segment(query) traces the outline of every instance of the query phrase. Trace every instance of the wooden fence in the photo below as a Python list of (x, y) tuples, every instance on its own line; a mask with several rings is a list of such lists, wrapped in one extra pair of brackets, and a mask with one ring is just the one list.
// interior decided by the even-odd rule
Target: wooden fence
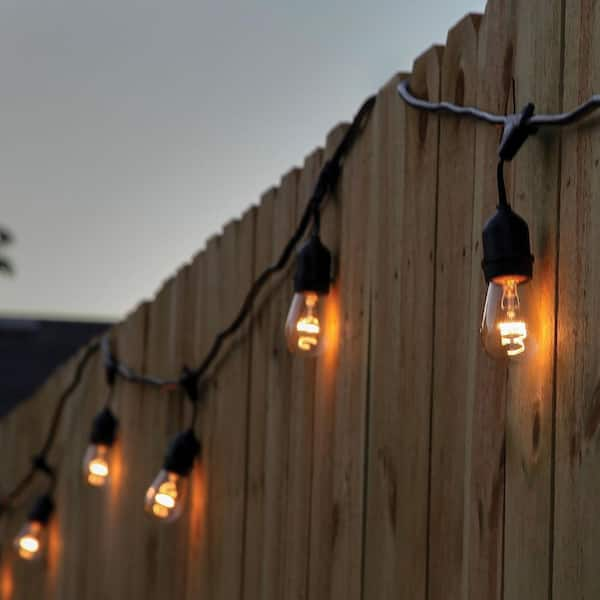
[[(49, 551), (43, 564), (23, 564), (15, 559), (9, 544), (40, 481), (0, 523), (0, 599), (161, 599), (260, 600), (303, 599), (596, 599), (600, 597), (600, 252), (600, 131), (594, 122), (533, 137), (520, 152), (506, 175), (512, 204), (529, 222), (536, 263), (532, 284), (540, 349), (529, 362), (507, 368), (483, 354), (478, 332), (485, 287), (480, 267), (482, 225), (495, 208), (498, 130), (486, 124), (416, 112), (404, 105), (395, 92), (400, 74), (381, 89), (370, 123), (348, 158), (337, 193), (327, 201), (322, 224), (324, 242), (335, 251), (338, 273), (328, 320), (337, 340), (315, 363), (290, 357), (281, 332), (291, 295), (290, 272), (279, 278), (262, 296), (249, 324), (226, 350), (214, 372), (197, 429), (204, 442), (204, 458), (192, 475), (192, 492), (184, 518), (172, 526), (159, 526), (143, 513), (143, 493), (160, 465), (166, 441), (185, 424), (188, 408), (180, 396), (120, 382), (114, 404), (121, 422), (114, 481), (105, 495), (85, 486), (80, 473), (90, 422), (107, 394), (99, 356), (87, 371), (83, 383), (68, 404), (52, 460), (62, 459)], [(600, 3), (586, 0), (492, 0), (484, 16), (468, 15), (450, 30), (445, 47), (432, 47), (415, 61), (410, 84), (417, 95), (503, 112), (513, 104), (513, 78), (517, 107), (533, 100), (539, 113), (567, 110), (600, 89)], [(154, 300), (140, 306), (113, 331), (117, 355), (135, 369), (172, 376), (199, 362), (216, 330), (231, 319), (253, 277), (276, 257), (294, 227), (323, 163), (344, 131), (343, 125), (332, 130), (324, 147), (308, 155), (302, 169), (293, 169), (253, 207), (166, 282)], [(72, 374), (74, 361), (60, 369), (31, 400), (0, 422), (0, 486), (8, 487), (26, 470), (45, 433), (58, 396)]]

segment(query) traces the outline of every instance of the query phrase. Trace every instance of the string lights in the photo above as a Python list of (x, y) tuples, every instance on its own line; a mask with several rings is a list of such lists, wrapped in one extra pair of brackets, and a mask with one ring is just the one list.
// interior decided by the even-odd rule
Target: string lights
[(145, 498), (145, 510), (158, 519), (168, 523), (175, 521), (182, 513), (187, 494), (188, 482), (188, 477), (193, 467), (194, 462), (202, 447), (191, 428), (174, 438), (167, 452), (162, 468), (147, 490)]
[(326, 321), (322, 318), (324, 302), (329, 292), (331, 275), (331, 255), (329, 251), (322, 243), (320, 239), (317, 226), (310, 238), (302, 247), (298, 253), (296, 271), (294, 279), (294, 294), (286, 322), (285, 330), (288, 347), (291, 352), (303, 354), (307, 356), (315, 356), (321, 353), (326, 344)]
[(483, 230), (483, 257), (482, 266), (488, 289), (482, 319), (481, 332), (484, 348), (493, 357), (498, 358), (521, 359), (532, 341), (522, 300), (519, 296), (519, 288), (531, 280), (533, 273), (533, 256), (530, 249), (529, 229), (526, 222), (512, 210), (506, 199), (503, 177), (503, 160), (501, 159), (498, 166), (499, 201), (496, 213), (489, 219)]
[[(138, 373), (116, 358), (111, 350), (108, 336), (89, 345), (77, 364), (73, 379), (60, 398), (44, 446), (33, 467), (13, 489), (0, 500), (0, 514), (8, 509), (30, 484), (37, 469), (44, 470), (54, 478), (54, 472), (47, 464), (45, 458), (54, 444), (66, 401), (80, 384), (85, 366), (100, 349), (103, 356), (109, 390), (106, 406), (93, 420), (90, 441), (83, 460), (84, 481), (95, 487), (105, 486), (110, 475), (110, 449), (115, 440), (118, 421), (108, 406), (117, 377), (130, 383), (152, 386), (167, 390), (180, 389), (190, 400), (193, 408), (190, 428), (174, 437), (168, 449), (161, 470), (146, 491), (144, 505), (147, 512), (162, 522), (173, 522), (181, 515), (185, 504), (189, 475), (196, 459), (201, 454), (201, 444), (194, 432), (199, 403), (203, 396), (204, 380), (225, 341), (238, 331), (250, 314), (257, 296), (271, 278), (285, 268), (293, 252), (304, 236), (309, 226), (313, 222), (312, 236), (299, 252), (295, 285), (296, 296), (302, 297), (303, 309), (299, 310), (296, 324), (303, 323), (298, 330), (311, 338), (297, 341), (310, 347), (309, 355), (315, 355), (323, 346), (325, 325), (319, 312), (324, 297), (329, 292), (331, 256), (319, 239), (320, 210), (325, 197), (335, 189), (346, 155), (366, 125), (375, 103), (374, 95), (362, 105), (332, 156), (322, 169), (308, 203), (295, 231), (283, 249), (277, 261), (263, 271), (251, 286), (237, 314), (229, 325), (216, 335), (206, 355), (196, 369), (185, 369), (178, 379), (166, 379), (149, 374)], [(36, 503), (24, 527), (15, 539), (16, 548), (22, 558), (33, 559), (41, 554), (46, 526), (54, 508), (50, 492)]]
[(83, 458), (83, 475), (86, 482), (93, 487), (105, 487), (109, 480), (111, 468), (111, 449), (115, 441), (118, 427), (118, 420), (111, 410), (110, 405), (117, 373), (115, 364), (111, 357), (105, 355), (105, 369), (106, 379), (109, 389), (105, 406), (102, 411), (97, 414), (92, 423), (89, 444)]
[[(27, 489), (38, 469), (51, 477), (50, 490), (36, 501), (25, 524), (15, 539), (15, 548), (22, 559), (33, 560), (41, 555), (48, 522), (55, 508), (52, 496), (56, 473), (45, 460), (55, 440), (66, 402), (80, 383), (85, 366), (98, 351), (102, 350), (109, 388), (109, 396), (105, 407), (94, 419), (88, 448), (83, 461), (84, 478), (90, 485), (100, 487), (106, 484), (110, 475), (110, 449), (115, 441), (118, 422), (109, 405), (116, 379), (167, 389), (179, 388), (191, 401), (193, 409), (190, 427), (172, 440), (159, 473), (146, 491), (144, 505), (147, 512), (162, 522), (172, 522), (181, 515), (185, 504), (189, 476), (195, 461), (201, 455), (201, 443), (195, 433), (197, 410), (202, 395), (199, 390), (225, 341), (238, 331), (250, 314), (258, 294), (274, 274), (283, 270), (312, 223), (312, 232), (308, 240), (299, 250), (294, 281), (294, 295), (284, 328), (289, 350), (307, 356), (318, 355), (326, 343), (326, 323), (323, 318), (323, 306), (329, 293), (331, 280), (331, 254), (321, 241), (319, 234), (320, 210), (326, 195), (334, 191), (346, 156), (365, 126), (375, 103), (373, 95), (361, 107), (330, 160), (324, 165), (309, 201), (296, 229), (276, 262), (263, 271), (251, 286), (237, 314), (229, 325), (216, 335), (205, 357), (195, 369), (185, 369), (179, 378), (167, 379), (136, 372), (113, 355), (108, 338), (90, 344), (80, 358), (72, 381), (61, 395), (40, 454), (34, 458), (32, 468), (0, 502), (0, 512), (10, 508), (15, 499)], [(521, 288), (533, 277), (533, 264), (527, 223), (513, 211), (507, 200), (503, 172), (505, 162), (512, 160), (526, 139), (540, 127), (569, 124), (600, 106), (600, 96), (595, 96), (572, 112), (556, 115), (534, 115), (534, 105), (528, 105), (519, 114), (497, 115), (474, 108), (458, 106), (447, 102), (434, 103), (413, 97), (407, 79), (398, 86), (398, 92), (407, 104), (417, 109), (432, 112), (446, 112), (478, 119), (504, 128), (499, 152), (500, 158), (497, 171), (499, 200), (496, 212), (483, 229), (483, 270), (488, 289), (481, 330), (485, 349), (494, 356), (515, 359), (525, 355), (531, 342)]]
[(47, 493), (39, 497), (31, 508), (26, 521), (14, 539), (14, 546), (20, 558), (27, 561), (32, 561), (41, 557), (45, 548), (47, 535), (47, 526), (54, 509), (52, 494), (56, 480), (56, 472), (47, 462), (44, 453), (32, 458), (32, 470), (41, 472), (49, 478), (49, 484)]
[(90, 436), (90, 443), (85, 453), (83, 461), (83, 472), (86, 482), (93, 487), (102, 487), (106, 485), (109, 479), (110, 471), (110, 450), (114, 443), (116, 438), (116, 433), (118, 426), (118, 420), (107, 405), (94, 419)]
[(534, 258), (531, 252), (528, 226), (524, 219), (514, 212), (507, 200), (504, 178), (504, 163), (512, 160), (526, 140), (543, 126), (568, 125), (583, 117), (600, 106), (600, 95), (595, 95), (571, 112), (552, 115), (534, 115), (534, 105), (529, 103), (520, 112), (507, 115), (498, 115), (470, 107), (464, 107), (448, 102), (437, 103), (417, 98), (411, 93), (408, 80), (403, 80), (398, 87), (399, 96), (409, 105), (416, 109), (431, 112), (443, 112), (475, 119), (504, 127), (499, 147), (499, 161), (497, 169), (498, 203), (496, 212), (487, 222), (482, 232), (483, 250), (482, 268), (488, 287), (480, 331), (484, 348), (489, 355), (498, 359), (518, 360), (527, 355), (529, 349), (535, 345), (528, 323), (527, 314), (527, 303), (524, 299), (523, 286), (532, 279)]
[(14, 545), (20, 557), (25, 560), (32, 561), (40, 558), (46, 545), (47, 531), (47, 525), (54, 510), (54, 503), (51, 496), (48, 494), (39, 497), (36, 501), (27, 517), (27, 521), (23, 526), (15, 538)]

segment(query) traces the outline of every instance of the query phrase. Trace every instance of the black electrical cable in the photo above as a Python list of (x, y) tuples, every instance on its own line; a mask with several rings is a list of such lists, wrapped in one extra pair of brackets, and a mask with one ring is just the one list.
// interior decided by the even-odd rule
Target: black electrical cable
[(46, 459), (55, 439), (60, 423), (66, 401), (80, 383), (84, 369), (90, 359), (98, 350), (102, 352), (109, 388), (113, 386), (117, 375), (130, 382), (160, 387), (164, 389), (180, 388), (185, 391), (193, 406), (191, 422), (194, 427), (198, 413), (198, 401), (206, 395), (198, 390), (198, 384), (216, 358), (225, 340), (238, 330), (249, 315), (258, 294), (271, 277), (285, 267), (294, 249), (304, 235), (312, 218), (316, 232), (320, 224), (320, 208), (327, 194), (334, 190), (341, 172), (343, 160), (364, 127), (376, 101), (376, 96), (371, 96), (363, 104), (333, 154), (321, 171), (313, 192), (296, 230), (283, 249), (278, 260), (262, 272), (252, 285), (245, 298), (238, 313), (230, 324), (216, 335), (210, 348), (198, 367), (194, 370), (184, 369), (183, 375), (177, 379), (168, 379), (138, 373), (116, 358), (112, 353), (108, 336), (89, 345), (78, 363), (71, 383), (62, 393), (52, 419), (51, 425), (44, 444), (39, 454), (34, 457), (31, 469), (12, 490), (0, 499), (0, 515), (29, 486), (37, 470), (44, 472), (51, 478), (51, 490), (56, 479), (55, 469), (49, 466)]
[(60, 395), (57, 406), (53, 414), (51, 424), (40, 452), (32, 458), (32, 464), (28, 473), (17, 483), (13, 489), (0, 498), (0, 514), (13, 503), (16, 498), (20, 496), (33, 480), (36, 472), (44, 472), (51, 480), (51, 487), (53, 487), (56, 477), (56, 470), (47, 463), (47, 456), (54, 444), (66, 403), (81, 381), (86, 366), (100, 348), (100, 342), (96, 341), (87, 346), (75, 369), (72, 380)]
[[(223, 343), (240, 328), (248, 316), (259, 293), (273, 275), (285, 268), (293, 251), (304, 235), (312, 218), (318, 230), (321, 205), (327, 194), (334, 189), (340, 174), (343, 160), (349, 150), (362, 130), (372, 110), (376, 100), (376, 96), (371, 96), (362, 105), (336, 149), (321, 171), (313, 192), (295, 231), (283, 249), (277, 261), (263, 271), (251, 286), (237, 314), (228, 326), (217, 333), (207, 353), (196, 369), (188, 370), (178, 379), (166, 379), (137, 373), (112, 355), (108, 338), (104, 340), (102, 345), (105, 363), (113, 368), (118, 375), (129, 381), (165, 388), (180, 386), (187, 390), (202, 379), (218, 355)], [(194, 422), (197, 413), (195, 409), (192, 418)]]
[[(509, 121), (511, 115), (500, 115), (487, 112), (474, 107), (464, 107), (448, 102), (432, 102), (415, 97), (410, 90), (409, 80), (405, 79), (399, 84), (397, 89), (400, 96), (407, 104), (415, 108), (431, 112), (446, 112), (462, 116), (466, 116), (497, 125), (506, 125)], [(564, 113), (531, 115), (527, 120), (527, 124), (532, 127), (547, 126), (563, 126), (568, 125), (582, 118), (600, 107), (600, 95), (596, 94), (592, 96), (585, 102), (572, 111)]]
[(506, 207), (508, 204), (505, 185), (504, 178), (504, 160), (501, 159), (498, 164), (497, 169), (497, 179), (499, 199), (498, 205), (501, 206)]
[(117, 360), (113, 354), (110, 347), (110, 340), (108, 336), (102, 338), (101, 346), (103, 358), (107, 372), (107, 379), (112, 380), (109, 384), (114, 383), (114, 376), (118, 375), (122, 378), (128, 381), (161, 388), (177, 387), (180, 383), (180, 379), (167, 379), (138, 373), (122, 362)]
[(216, 357), (224, 341), (239, 329), (251, 310), (255, 299), (270, 277), (285, 267), (294, 249), (304, 235), (312, 217), (317, 214), (327, 193), (334, 189), (340, 174), (342, 160), (349, 150), (362, 130), (372, 110), (376, 100), (376, 96), (371, 96), (363, 104), (336, 149), (332, 157), (325, 165), (321, 172), (312, 195), (307, 205), (296, 230), (284, 248), (278, 260), (272, 265), (264, 270), (255, 281), (248, 292), (237, 315), (233, 320), (230, 325), (217, 334), (210, 349), (198, 367), (186, 376), (197, 380), (205, 374)]

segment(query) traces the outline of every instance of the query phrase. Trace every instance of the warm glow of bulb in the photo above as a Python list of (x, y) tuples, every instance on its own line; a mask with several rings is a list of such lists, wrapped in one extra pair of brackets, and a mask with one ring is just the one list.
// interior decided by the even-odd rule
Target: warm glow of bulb
[(87, 481), (91, 486), (98, 487), (104, 486), (108, 481), (110, 471), (108, 459), (109, 451), (108, 446), (91, 444), (88, 448), (84, 457), (83, 466), (84, 475)]
[(42, 526), (40, 522), (32, 521), (26, 524), (16, 538), (15, 543), (19, 556), (26, 560), (32, 560), (38, 557), (42, 546), (40, 539), (40, 536), (42, 532)]
[(162, 470), (146, 493), (146, 497), (145, 504), (147, 512), (162, 520), (171, 521), (178, 517), (181, 513), (184, 493), (183, 489), (187, 484), (186, 479), (176, 474)]
[(164, 507), (168, 509), (174, 508), (176, 501), (174, 497), (164, 493), (157, 493), (154, 499), (155, 503)]
[(108, 466), (105, 461), (101, 460), (102, 459), (97, 459), (92, 462), (89, 467), (89, 471), (93, 474), (100, 477), (106, 477), (109, 472)]
[(20, 549), (26, 553), (32, 554), (38, 552), (40, 544), (38, 540), (32, 536), (28, 535), (20, 539), (19, 542)]
[(319, 315), (319, 303), (321, 300), (318, 294), (311, 292), (306, 292), (302, 293), (296, 293), (292, 302), (286, 323), (286, 335), (290, 351), (303, 353), (313, 355), (318, 354), (322, 347), (323, 343), (323, 334), (322, 325)]
[(519, 287), (520, 281), (516, 278), (505, 277), (500, 280), (491, 282), (488, 289), (481, 330), (483, 342), (487, 352), (495, 358), (504, 358), (517, 359), (526, 354), (529, 344), (529, 330), (519, 295)]

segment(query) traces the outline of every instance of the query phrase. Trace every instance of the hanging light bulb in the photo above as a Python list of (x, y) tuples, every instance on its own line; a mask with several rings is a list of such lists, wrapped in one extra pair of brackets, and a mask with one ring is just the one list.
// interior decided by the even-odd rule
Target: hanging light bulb
[(173, 522), (180, 516), (183, 510), (188, 486), (188, 477), (196, 457), (200, 452), (202, 446), (191, 429), (174, 438), (167, 452), (162, 468), (146, 492), (145, 501), (145, 510), (153, 516), (164, 522)]
[(294, 281), (294, 294), (285, 325), (285, 331), (287, 343), (290, 352), (313, 356), (320, 354), (326, 344), (326, 324), (323, 318), (324, 311), (323, 306), (330, 288), (331, 268), (331, 255), (329, 251), (322, 243), (317, 233), (313, 233), (310, 239), (303, 245), (298, 254), (296, 271)]
[(86, 482), (90, 485), (96, 487), (102, 487), (106, 485), (109, 479), (110, 471), (110, 449), (114, 443), (118, 426), (118, 421), (110, 409), (106, 406), (94, 419), (90, 436), (90, 443), (85, 453), (83, 461), (83, 472)]
[(483, 231), (483, 269), (488, 288), (482, 319), (481, 332), (484, 348), (492, 357), (516, 360), (524, 357), (532, 344), (532, 337), (527, 317), (526, 302), (523, 292), (523, 287), (532, 277), (534, 260), (530, 248), (529, 230), (526, 221), (515, 213), (506, 201), (501, 162), (498, 170), (500, 201), (496, 212), (486, 224)]
[(28, 516), (27, 521), (14, 539), (14, 545), (20, 557), (25, 560), (30, 561), (38, 559), (43, 553), (47, 535), (47, 524), (54, 509), (53, 501), (49, 495), (44, 495), (37, 500)]

